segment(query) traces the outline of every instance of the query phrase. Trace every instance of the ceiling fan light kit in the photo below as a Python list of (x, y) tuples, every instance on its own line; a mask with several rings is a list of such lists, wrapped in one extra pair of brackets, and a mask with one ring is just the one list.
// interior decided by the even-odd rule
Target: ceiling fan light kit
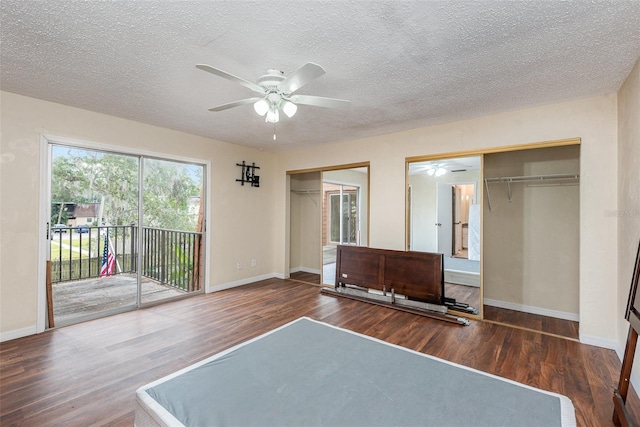
[(438, 177), (443, 175), (448, 171), (439, 165), (433, 165), (426, 171), (429, 176), (434, 176)]
[(287, 100), (283, 99), (280, 105), (283, 111), (287, 117), (292, 118), (295, 114), (297, 111), (297, 106), (293, 103)]
[(263, 116), (269, 111), (270, 107), (269, 103), (266, 99), (262, 99), (254, 103), (254, 109), (258, 115)]
[(347, 109), (350, 105), (350, 101), (338, 99), (306, 95), (295, 95), (294, 92), (313, 80), (326, 73), (320, 65), (313, 63), (307, 63), (286, 78), (281, 70), (270, 69), (254, 83), (208, 65), (202, 64), (195, 65), (197, 68), (227, 79), (246, 87), (260, 94), (261, 98), (249, 98), (225, 104), (210, 108), (209, 111), (218, 112), (241, 105), (253, 103), (254, 109), (257, 114), (264, 117), (267, 123), (278, 123), (280, 119), (280, 109), (290, 119), (296, 114), (298, 108), (297, 104), (301, 104), (321, 107)]
[(270, 123), (277, 123), (279, 120), (279, 111), (277, 107), (273, 106), (272, 106), (266, 114), (265, 122)]

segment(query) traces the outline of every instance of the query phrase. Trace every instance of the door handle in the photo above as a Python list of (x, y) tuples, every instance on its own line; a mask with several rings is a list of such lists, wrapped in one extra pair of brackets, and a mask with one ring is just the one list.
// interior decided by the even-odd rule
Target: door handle
[(443, 224), (439, 223), (434, 224), (437, 226), (441, 226)]

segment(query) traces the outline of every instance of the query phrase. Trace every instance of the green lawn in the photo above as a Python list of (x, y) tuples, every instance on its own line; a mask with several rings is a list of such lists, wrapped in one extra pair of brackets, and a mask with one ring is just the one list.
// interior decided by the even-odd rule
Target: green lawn
[(72, 232), (70, 233), (54, 233), (50, 242), (51, 248), (51, 260), (55, 261), (73, 259), (79, 259), (82, 253), (82, 258), (87, 258), (90, 256), (89, 251), (89, 242), (91, 242), (91, 252), (95, 257), (102, 253), (104, 243), (102, 238), (99, 239), (95, 233), (91, 236), (87, 233), (78, 233)]

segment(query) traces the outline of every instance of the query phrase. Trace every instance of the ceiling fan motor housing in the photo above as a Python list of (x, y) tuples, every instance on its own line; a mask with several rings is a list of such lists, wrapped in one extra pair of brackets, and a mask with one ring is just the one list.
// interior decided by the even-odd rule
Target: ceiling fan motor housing
[(285, 79), (283, 71), (278, 70), (274, 69), (269, 69), (266, 74), (258, 78), (257, 84), (262, 87), (268, 92), (273, 92), (278, 90), (278, 85)]

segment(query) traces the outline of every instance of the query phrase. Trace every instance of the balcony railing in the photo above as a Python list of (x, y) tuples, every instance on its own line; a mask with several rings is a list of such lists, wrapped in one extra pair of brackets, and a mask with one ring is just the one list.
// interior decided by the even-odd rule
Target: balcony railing
[[(53, 229), (50, 237), (51, 251), (51, 278), (53, 283), (57, 283), (125, 273), (136, 273), (138, 269), (138, 260), (137, 243), (138, 227), (134, 225), (126, 226), (99, 226), (57, 227)], [(199, 270), (200, 262), (202, 233), (171, 230), (147, 227), (143, 227), (141, 246), (142, 250), (142, 263), (141, 274), (160, 283), (187, 291), (200, 290)], [(113, 271), (108, 273), (101, 272), (105, 256), (105, 241), (108, 246), (106, 254), (112, 253), (115, 261)]]
[(168, 284), (187, 291), (199, 290), (199, 275), (201, 243), (202, 233), (161, 229), (157, 228), (143, 227), (143, 236), (142, 240), (143, 258), (142, 275), (153, 279), (161, 283)]

